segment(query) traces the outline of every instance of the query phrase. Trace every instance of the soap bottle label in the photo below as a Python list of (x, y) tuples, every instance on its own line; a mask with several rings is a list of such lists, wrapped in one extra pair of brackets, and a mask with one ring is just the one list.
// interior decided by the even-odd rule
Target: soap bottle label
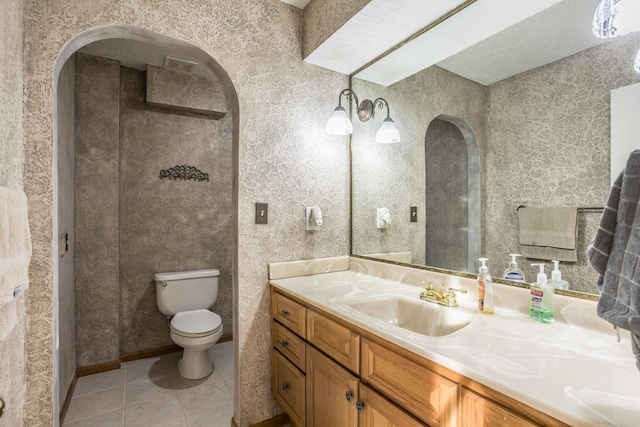
[(480, 277), (478, 277), (478, 310), (482, 312), (483, 310), (484, 312), (484, 304), (486, 288), (483, 279)]
[(543, 306), (543, 301), (544, 293), (542, 289), (538, 287), (532, 286), (531, 289), (531, 308), (533, 309), (542, 310)]

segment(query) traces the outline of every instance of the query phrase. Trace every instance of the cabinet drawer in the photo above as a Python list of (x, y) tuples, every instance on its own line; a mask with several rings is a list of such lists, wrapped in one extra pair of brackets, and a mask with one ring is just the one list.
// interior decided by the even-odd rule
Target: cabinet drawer
[(283, 354), (295, 365), (304, 372), (305, 370), (305, 342), (300, 338), (288, 329), (276, 322), (271, 322), (271, 331), (272, 345)]
[(462, 388), (461, 397), (461, 409), (462, 425), (477, 426), (516, 427), (532, 427), (538, 425), (500, 405), (473, 392), (465, 388)]
[(288, 415), (293, 426), (305, 426), (305, 375), (301, 372), (281, 354), (277, 350), (272, 350), (272, 368), (273, 372), (272, 381), (272, 393), (274, 397), (281, 405)]
[(362, 340), (361, 367), (361, 380), (379, 391), (421, 420), (432, 426), (457, 426), (457, 405), (458, 385), (442, 377), (430, 370), (409, 360), (385, 347), (367, 340)]
[(359, 371), (360, 336), (349, 329), (340, 325), (326, 317), (315, 312), (307, 311), (307, 341), (312, 344), (324, 352), (352, 372), (357, 374)]
[(360, 420), (359, 425), (361, 427), (385, 426), (390, 427), (427, 427), (426, 425), (410, 415), (372, 389), (360, 383), (359, 388), (359, 398), (363, 405), (363, 409), (359, 416)]
[(286, 326), (295, 333), (305, 339), (306, 325), (306, 308), (284, 296), (277, 293), (272, 293), (271, 310), (272, 308), (272, 318)]

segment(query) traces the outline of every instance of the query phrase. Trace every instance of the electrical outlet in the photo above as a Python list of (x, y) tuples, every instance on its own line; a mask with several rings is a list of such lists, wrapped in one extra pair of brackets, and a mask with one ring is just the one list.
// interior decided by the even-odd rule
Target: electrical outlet
[(410, 222), (417, 222), (417, 207), (412, 206), (411, 208), (410, 206)]
[(256, 201), (255, 206), (255, 224), (267, 224), (268, 222), (268, 204), (266, 203), (257, 203)]

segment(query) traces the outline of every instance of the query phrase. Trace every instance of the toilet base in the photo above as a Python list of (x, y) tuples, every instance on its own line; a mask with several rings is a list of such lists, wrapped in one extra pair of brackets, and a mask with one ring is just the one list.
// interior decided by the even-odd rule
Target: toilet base
[(178, 363), (178, 370), (181, 376), (187, 379), (194, 380), (205, 378), (213, 372), (214, 366), (212, 362), (208, 350), (197, 350), (185, 348), (182, 357)]

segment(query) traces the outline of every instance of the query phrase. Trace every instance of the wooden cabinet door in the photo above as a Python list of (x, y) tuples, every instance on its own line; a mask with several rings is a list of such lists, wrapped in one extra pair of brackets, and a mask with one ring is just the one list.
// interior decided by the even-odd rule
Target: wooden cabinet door
[(525, 418), (494, 402), (479, 395), (463, 387), (461, 394), (461, 409), (462, 427), (532, 427), (538, 425)]
[(356, 403), (358, 399), (358, 378), (354, 376), (314, 348), (308, 345), (306, 352), (307, 359), (306, 366), (306, 409), (307, 427), (357, 427), (357, 414)]
[(349, 329), (333, 321), (324, 315), (311, 311), (307, 311), (307, 341), (312, 344), (334, 359), (353, 373), (358, 374), (359, 368), (360, 336)]
[(450, 427), (458, 426), (457, 412), (458, 398), (458, 385), (453, 382), (385, 347), (362, 338), (361, 349), (361, 366), (360, 377), (363, 383), (370, 385), (416, 417), (431, 426)]
[(361, 403), (361, 411), (359, 414), (359, 420), (358, 427), (426, 427), (427, 425), (419, 421), (373, 390), (363, 384), (359, 384), (359, 399)]

